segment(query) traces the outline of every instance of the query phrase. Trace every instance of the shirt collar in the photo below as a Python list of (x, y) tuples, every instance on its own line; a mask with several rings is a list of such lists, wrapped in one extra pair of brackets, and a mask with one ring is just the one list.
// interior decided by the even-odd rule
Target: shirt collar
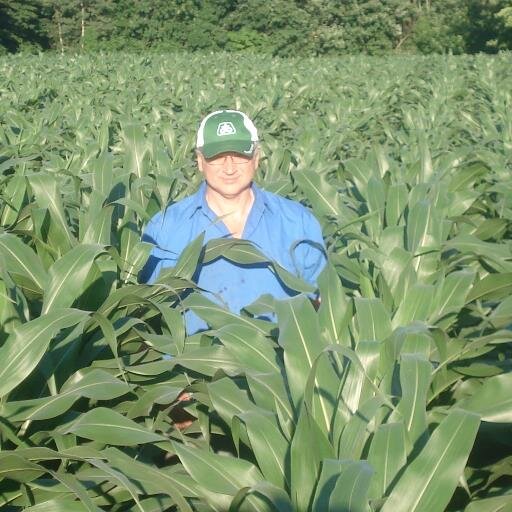
[[(192, 205), (190, 219), (200, 210), (207, 214), (211, 211), (206, 201), (206, 183), (203, 179), (196, 193), (191, 196), (192, 200), (191, 207)], [(253, 182), (251, 186), (254, 196), (254, 201), (253, 208), (260, 210), (267, 208), (271, 214), (272, 213), (272, 209), (266, 193)]]
[(252, 188), (255, 198), (255, 203), (257, 202), (269, 210), (270, 213), (273, 213), (270, 201), (269, 201), (267, 193), (253, 182), (252, 184)]

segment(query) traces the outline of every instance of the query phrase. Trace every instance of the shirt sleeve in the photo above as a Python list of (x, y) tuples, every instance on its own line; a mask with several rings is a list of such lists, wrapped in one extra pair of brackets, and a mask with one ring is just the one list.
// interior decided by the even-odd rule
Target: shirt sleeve
[(294, 249), (294, 258), (298, 273), (301, 278), (315, 286), (318, 276), (327, 262), (325, 245), (320, 225), (318, 221), (309, 211), (305, 209), (302, 216), (303, 230), (303, 235), (302, 240), (299, 240)]
[(162, 268), (173, 266), (176, 261), (176, 256), (171, 253), (162, 247), (162, 242), (168, 229), (165, 217), (162, 213), (158, 213), (150, 220), (145, 229), (142, 236), (142, 241), (152, 244), (153, 247), (147, 261), (139, 274), (139, 282), (152, 284), (157, 278)]

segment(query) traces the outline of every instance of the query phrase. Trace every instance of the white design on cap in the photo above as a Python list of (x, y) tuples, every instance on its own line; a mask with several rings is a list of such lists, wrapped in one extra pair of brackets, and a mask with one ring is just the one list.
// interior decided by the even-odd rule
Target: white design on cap
[(217, 136), (223, 136), (236, 134), (236, 130), (234, 126), (231, 122), (222, 122), (218, 124), (217, 131)]

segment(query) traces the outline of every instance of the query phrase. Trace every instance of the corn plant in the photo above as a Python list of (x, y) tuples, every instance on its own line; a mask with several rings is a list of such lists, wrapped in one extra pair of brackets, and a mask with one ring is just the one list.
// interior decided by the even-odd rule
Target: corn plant
[[(512, 147), (510, 56), (482, 57), (275, 59), (244, 55), (111, 55), (97, 56), (13, 56), (1, 58), (0, 163), (0, 506), (7, 511), (141, 510), (218, 511), (492, 511), (511, 508), (510, 427), (512, 420), (510, 349), (512, 308), (511, 183)], [(322, 224), (330, 261), (318, 280), (321, 304), (316, 311), (307, 297), (308, 287), (245, 241), (193, 241), (173, 268), (162, 273), (154, 285), (139, 284), (137, 277), (152, 248), (139, 240), (144, 224), (156, 212), (193, 191), (200, 181), (193, 162), (194, 132), (202, 115), (221, 106), (247, 110), (260, 129), (264, 154), (258, 179), (263, 187), (308, 204)], [(240, 264), (258, 262), (269, 265), (298, 295), (284, 302), (265, 295), (236, 315), (205, 299), (192, 280), (197, 265), (221, 256)], [(210, 330), (187, 337), (181, 315), (189, 308), (207, 322)], [(275, 313), (275, 323), (260, 318)]]

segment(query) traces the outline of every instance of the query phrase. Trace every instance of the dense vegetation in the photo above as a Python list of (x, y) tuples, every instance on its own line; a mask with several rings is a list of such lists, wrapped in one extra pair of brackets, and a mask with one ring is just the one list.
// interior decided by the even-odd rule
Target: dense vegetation
[[(511, 56), (285, 59), (231, 54), (139, 56), (115, 54), (98, 56), (8, 56), (0, 59), (0, 361), (0, 506), (5, 511), (252, 510), (440, 512), (508, 510), (512, 505), (511, 427), (512, 251), (512, 95)], [(137, 274), (149, 252), (139, 235), (149, 216), (194, 190), (199, 180), (193, 161), (194, 134), (201, 116), (218, 107), (237, 107), (251, 114), (261, 131), (264, 155), (258, 181), (268, 189), (308, 203), (321, 221), (331, 262), (319, 280), (322, 303), (317, 313), (303, 294), (282, 303), (265, 296), (237, 317), (204, 299), (190, 280), (198, 261), (221, 256), (242, 262), (265, 259), (255, 248), (231, 240), (192, 244), (178, 263), (153, 286), (137, 284)], [(190, 307), (211, 324), (210, 332), (186, 337), (180, 314)], [(193, 422), (186, 430), (176, 429), (178, 397), (184, 390), (193, 396), (186, 408)], [(306, 285), (270, 262), (291, 287), (303, 291)], [(257, 319), (258, 312), (276, 310), (277, 324)]]
[(33, 51), (52, 48), (63, 52), (128, 50), (135, 51), (203, 50), (248, 51), (282, 56), (309, 55), (334, 55), (360, 53), (381, 54), (386, 52), (453, 53), (495, 53), (501, 49), (512, 49), (512, 5), (509, 0), (353, 0), (340, 2), (331, 0), (274, 0), (270, 2), (259, 0), (219, 0), (213, 1), (173, 0), (0, 0), (0, 52)]

